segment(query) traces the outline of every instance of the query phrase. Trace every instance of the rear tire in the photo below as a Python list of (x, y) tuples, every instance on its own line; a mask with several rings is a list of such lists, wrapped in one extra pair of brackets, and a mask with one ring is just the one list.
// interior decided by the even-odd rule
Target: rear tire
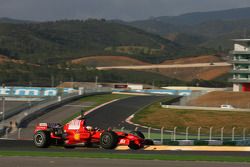
[(117, 147), (118, 141), (118, 137), (116, 133), (112, 131), (106, 131), (103, 133), (102, 134), (100, 138), (100, 144), (102, 148), (107, 149), (113, 149)]
[(35, 133), (33, 137), (33, 140), (36, 147), (41, 148), (45, 148), (49, 147), (50, 143), (51, 144), (50, 140), (50, 136), (49, 132), (45, 131), (39, 131)]
[(131, 131), (130, 134), (132, 134), (143, 139), (145, 139), (145, 137), (143, 133), (139, 131)]

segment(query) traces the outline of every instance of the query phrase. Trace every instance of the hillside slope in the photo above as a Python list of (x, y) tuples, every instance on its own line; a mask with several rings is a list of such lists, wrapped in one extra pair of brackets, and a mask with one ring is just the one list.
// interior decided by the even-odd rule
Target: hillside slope
[(250, 17), (250, 7), (245, 7), (247, 8), (239, 8), (223, 10), (212, 11), (204, 12), (198, 12), (188, 13), (177, 16), (167, 16), (157, 17), (153, 19), (155, 20), (162, 21), (162, 22), (174, 24), (179, 25), (194, 25), (209, 21), (218, 20), (226, 21), (228, 20), (232, 20), (249, 19)]
[(220, 52), (223, 51), (227, 52), (228, 50), (232, 48), (232, 41), (229, 39), (236, 38), (248, 37), (248, 33), (250, 32), (250, 7), (246, 8), (242, 8), (226, 10), (218, 11), (203, 12), (189, 13), (177, 16), (167, 16), (157, 17), (152, 19), (135, 21), (126, 23), (127, 24), (144, 30), (153, 33), (158, 34), (174, 42), (181, 44), (185, 46), (196, 47), (201, 47), (212, 48)]
[(105, 54), (112, 55), (127, 55), (138, 58), (145, 59), (148, 57), (165, 57), (162, 59), (172, 58), (177, 55), (177, 53), (180, 49), (184, 50), (186, 49), (175, 43), (160, 37), (129, 26), (119, 24), (102, 20), (94, 20), (78, 21), (60, 21), (52, 22), (11, 24), (9, 23), (0, 23), (0, 53), (4, 54), (11, 57), (22, 59), (32, 62), (48, 64), (54, 64), (62, 61), (62, 59), (67, 60), (84, 56), (100, 54), (105, 55)]
[[(195, 79), (208, 80), (212, 80), (217, 78), (226, 74), (230, 71), (231, 67), (230, 66), (226, 67), (220, 67), (208, 66), (210, 67), (176, 68), (163, 69), (165, 68), (156, 69), (140, 70), (141, 71), (149, 72), (153, 72), (158, 75), (159, 74), (166, 77), (175, 78), (179, 80), (186, 81), (191, 81)], [(134, 66), (147, 65), (151, 65), (151, 64), (131, 58), (122, 56), (94, 56), (90, 57), (85, 57), (77, 59), (72, 60), (70, 63), (74, 65), (84, 65), (89, 67), (93, 67), (118, 66)], [(223, 58), (218, 55), (201, 55), (201, 56), (182, 58), (177, 59), (173, 60), (167, 60), (158, 65), (164, 65), (185, 64), (208, 63), (220, 62), (224, 62)], [(128, 70), (119, 70), (122, 71), (130, 71)], [(134, 70), (137, 71), (139, 70)]]

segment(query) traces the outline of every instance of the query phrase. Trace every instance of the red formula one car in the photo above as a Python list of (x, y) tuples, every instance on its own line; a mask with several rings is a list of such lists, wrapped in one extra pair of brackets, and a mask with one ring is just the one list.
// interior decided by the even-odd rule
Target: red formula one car
[(57, 123), (39, 123), (36, 127), (34, 131), (34, 135), (33, 137), (34, 143), (36, 147), (43, 148), (47, 147), (51, 145), (62, 145), (66, 148), (73, 148), (77, 146), (89, 146), (96, 145), (100, 146), (105, 149), (113, 149), (120, 145), (127, 145), (129, 148), (134, 150), (142, 148), (146, 145), (152, 145), (154, 141), (145, 138), (143, 134), (139, 131), (133, 131), (129, 133), (113, 131), (111, 129), (107, 130), (103, 130), (95, 128), (95, 129), (90, 126), (85, 126), (85, 120), (86, 119), (82, 118), (78, 120), (73, 120), (65, 125), (63, 126)]

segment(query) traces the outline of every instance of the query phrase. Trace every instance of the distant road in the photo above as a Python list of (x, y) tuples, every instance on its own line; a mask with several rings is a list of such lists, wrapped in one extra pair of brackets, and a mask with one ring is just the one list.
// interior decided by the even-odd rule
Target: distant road
[(203, 67), (216, 67), (231, 66), (231, 64), (226, 62), (219, 62), (217, 63), (212, 63), (214, 64), (208, 63), (203, 63), (187, 64), (181, 64), (165, 65), (161, 65), (157, 64), (153, 65), (148, 65), (126, 66), (113, 66), (101, 67), (97, 67), (95, 68), (99, 70), (103, 70), (120, 69), (136, 69), (134, 70), (141, 69), (149, 69), (166, 68), (186, 68)]

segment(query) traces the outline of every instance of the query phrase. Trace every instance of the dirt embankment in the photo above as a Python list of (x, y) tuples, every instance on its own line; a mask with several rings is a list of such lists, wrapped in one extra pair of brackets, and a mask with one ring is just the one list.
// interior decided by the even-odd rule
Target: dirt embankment
[[(192, 68), (182, 68), (162, 69), (154, 69), (153, 71), (169, 77), (175, 78), (181, 80), (190, 81), (194, 79), (197, 79), (210, 80), (214, 79), (229, 72), (231, 68), (232, 67), (216, 67), (210, 66), (212, 67), (202, 67), (196, 68), (198, 67)], [(223, 62), (223, 61), (220, 57), (213, 55), (201, 55), (203, 56), (192, 57), (182, 58), (174, 60), (167, 60), (160, 64), (167, 64), (171, 65), (176, 64), (189, 64), (202, 63), (206, 63)]]
[(237, 108), (250, 108), (250, 92), (232, 92), (214, 91), (216, 92), (211, 92), (202, 96), (198, 97), (198, 98), (193, 100), (188, 103), (188, 105), (196, 106), (215, 107), (220, 107), (220, 105), (225, 104), (229, 104)]
[(15, 64), (19, 64), (23, 65), (23, 64), (37, 67), (41, 65), (29, 63), (23, 60), (21, 60), (13, 59), (3, 55), (0, 55), (0, 64), (8, 63)]
[(71, 63), (74, 64), (83, 64), (83, 65), (96, 67), (101, 66), (119, 66), (136, 65), (146, 65), (150, 63), (148, 63), (134, 59), (129, 57), (119, 56), (93, 56), (91, 57), (86, 57), (72, 60)]
[[(184, 68), (160, 69), (156, 69), (152, 71), (157, 72), (163, 75), (182, 80), (189, 81), (196, 79), (211, 80), (216, 78), (229, 72), (231, 68), (232, 67), (216, 67), (211, 66), (211, 67), (190, 68)], [(162, 64), (185, 64), (202, 63), (206, 63), (223, 62), (223, 61), (220, 57), (213, 55), (202, 55), (202, 56), (183, 58), (182, 58), (174, 60), (168, 60), (163, 62)]]
[(183, 58), (172, 60), (167, 60), (161, 63), (162, 64), (187, 64), (202, 63), (206, 63), (219, 62), (223, 62), (223, 61), (220, 57), (213, 55), (200, 55), (202, 56), (192, 57)]
[(153, 71), (161, 74), (167, 76), (181, 80), (190, 81), (194, 79), (197, 79), (210, 80), (214, 79), (229, 72), (231, 68), (232, 67), (198, 67), (200, 68), (194, 67), (196, 68), (181, 68), (163, 69), (154, 69)]
[[(181, 80), (190, 81), (194, 79), (196, 79), (211, 80), (216, 78), (229, 72), (231, 68), (232, 67), (216, 67), (210, 66), (212, 67), (205, 67), (183, 68), (160, 69), (145, 70), (143, 71), (148, 71), (157, 73), (162, 75)], [(145, 65), (149, 65), (151, 64), (145, 62), (134, 59), (129, 57), (119, 56), (93, 56), (91, 57), (86, 57), (72, 60), (71, 63), (74, 64), (82, 64), (86, 66), (96, 67), (105, 66), (120, 66)], [(174, 60), (168, 60), (161, 63), (161, 65), (166, 64), (166, 65), (181, 64), (185, 64), (206, 63), (223, 62), (223, 61), (220, 57), (213, 55), (203, 55), (201, 56), (182, 58)]]

